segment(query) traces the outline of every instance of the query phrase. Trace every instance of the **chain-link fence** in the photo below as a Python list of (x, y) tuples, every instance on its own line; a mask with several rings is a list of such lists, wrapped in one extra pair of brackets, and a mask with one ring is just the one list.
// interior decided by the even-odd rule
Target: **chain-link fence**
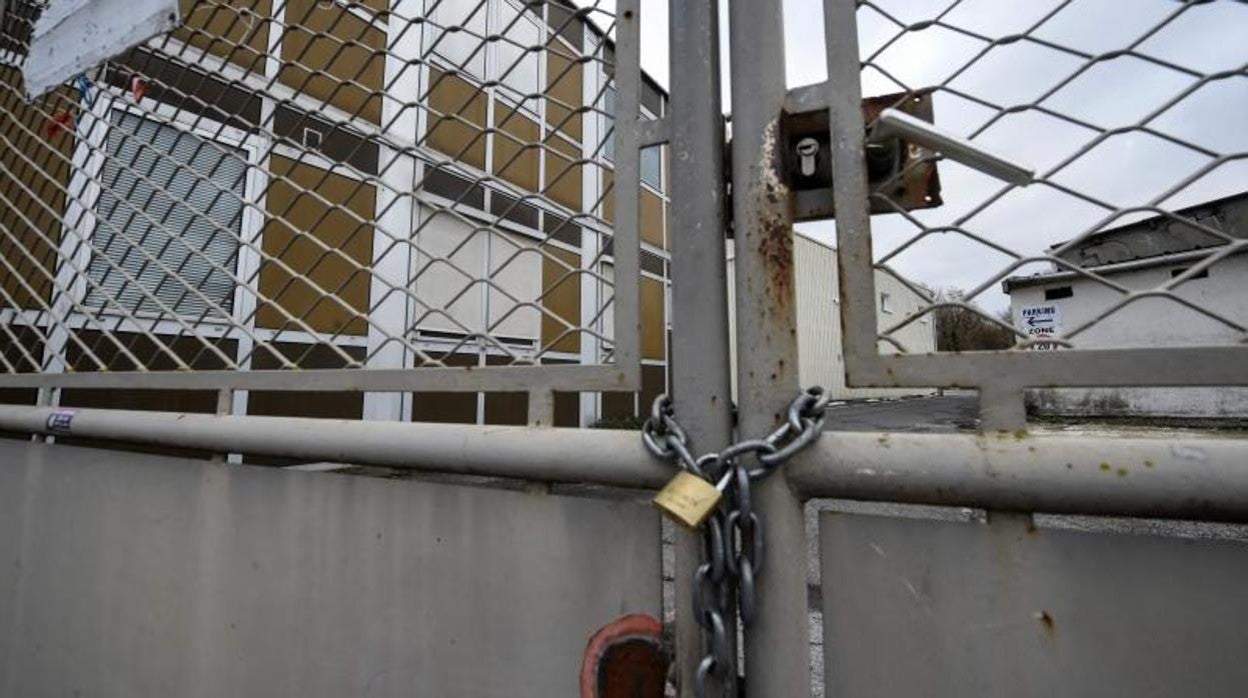
[[(1200, 280), (1223, 276), (1243, 278), (1244, 232), (1235, 225), (1245, 205), (1241, 161), (1248, 157), (1248, 147), (1232, 115), (1208, 112), (1241, 101), (1247, 66), (1191, 54), (1183, 40), (1197, 27), (1234, 20), (1245, 8), (1187, 3), (1148, 8), (1112, 30), (1098, 19), (1109, 10), (1071, 1), (977, 11), (977, 3), (952, 2), (933, 8), (885, 2), (865, 2), (858, 11), (865, 92), (904, 92), (897, 102), (934, 98), (937, 127), (1035, 171), (1033, 177), (1010, 183), (948, 157), (941, 165), (945, 203), (939, 210), (912, 212), (895, 192), (909, 169), (943, 156), (929, 150), (894, 174), (872, 183), (872, 198), (903, 221), (877, 229), (878, 266), (919, 296), (940, 292), (935, 301), (898, 314), (879, 333), (893, 345), (905, 350), (904, 329), (923, 315), (946, 309), (970, 311), (1014, 336), (1016, 347), (1092, 347), (1237, 343), (1248, 338), (1241, 306), (1230, 294), (1205, 294)], [(966, 283), (961, 289), (925, 289), (896, 271), (914, 256), (935, 250), (951, 279)], [(1133, 334), (1121, 325), (1156, 315), (1192, 317), (1154, 332)], [(1066, 298), (1060, 318), (1033, 306)], [(930, 52), (932, 60), (917, 64), (907, 59), (916, 51)], [(877, 116), (867, 128), (885, 131)], [(942, 246), (933, 238), (960, 237)], [(1012, 312), (1003, 311), (1002, 289)], [(1176, 324), (1200, 330), (1176, 332)], [(970, 262), (977, 270), (954, 270)]]
[[(664, 489), (656, 501), (691, 528), (668, 528), (671, 554), (631, 571), (670, 582), (664, 612), (674, 663), (668, 694), (811, 696), (809, 649), (823, 623), (822, 676), (836, 695), (1006, 693), (1025, 684), (1040, 693), (1239, 694), (1245, 665), (1225, 648), (1243, 646), (1241, 530), (1209, 525), (1248, 520), (1242, 432), (1136, 434), (1027, 427), (1027, 391), (1092, 387), (1202, 390), (1220, 428), (1248, 412), (1244, 307), (1243, 78), (1244, 3), (1155, 2), (1132, 9), (1092, 0), (825, 0), (808, 6), (825, 21), (826, 57), (795, 35), (818, 22), (785, 22), (782, 0), (731, 0), (727, 43), (721, 42), (719, 4), (669, 2), (672, 102), (639, 72), (639, 1), (618, 0), (615, 14), (590, 2), (276, 0), (181, 4), (178, 29), (129, 50), (28, 102), (22, 69), (45, 7), (11, 0), (5, 8), (0, 128), (0, 403), (0, 427), (56, 444), (3, 441), (28, 486), (13, 501), (35, 513), (64, 484), (88, 492), (120, 483), (76, 466), (96, 456), (64, 444), (188, 449), (337, 470), (342, 462), (513, 481), (559, 497), (554, 485)], [(913, 433), (913, 424), (853, 431), (831, 392), (811, 387), (802, 331), (824, 330), (850, 388), (964, 387), (977, 390), (981, 420), (956, 433)], [(644, 431), (455, 427), (417, 422), (545, 423), (570, 393), (583, 426), (587, 401), (636, 407), (665, 389), (669, 342), (676, 371)], [(264, 513), (269, 502), (210, 466), (176, 493), (142, 467), (163, 507), (190, 513), (195, 541), (223, 537), (210, 490), (238, 494)], [(462, 520), (576, 532), (568, 541), (541, 534), (535, 560), (547, 562), (549, 546), (622, 546), (559, 512), (554, 523), (445, 495)], [(789, 89), (783, 78), (786, 42), (826, 60), (827, 80)], [(62, 516), (115, 569), (116, 507), (99, 507), (104, 525)], [(461, 665), (511, 692), (542, 690), (475, 650)], [(471, 593), (451, 626), (482, 627), (489, 652), (504, 647)], [(794, 240), (794, 224), (833, 217), (834, 246)], [(593, 587), (617, 571), (591, 561), (554, 581)], [(232, 608), (209, 584), (197, 584), (179, 608)], [(731, 136), (725, 140), (719, 50), (729, 53)], [(348, 649), (370, 668), (393, 664), (390, 646)], [(423, 565), (454, 591), (464, 586), (456, 566)], [(862, 503), (816, 514), (820, 498)], [(50, 478), (61, 457), (82, 477)], [(1100, 418), (1124, 412), (1108, 401), (1092, 404)], [(667, 311), (668, 259), (679, 268)], [(1140, 637), (1158, 660), (1140, 664)], [(132, 667), (167, 674), (167, 661)], [(98, 588), (91, 576), (52, 574)], [(465, 552), (436, 534), (439, 551)], [(505, 606), (530, 600), (486, 593)]]
[[(1248, 68), (1230, 38), (1246, 21), (1243, 3), (1153, 3), (1124, 18), (1119, 7), (1072, 0), (1041, 3), (904, 2), (860, 2), (854, 11), (830, 4), (828, 76), (846, 118), (833, 120), (833, 141), (867, 132), (860, 159), (835, 162), (837, 230), (846, 300), (846, 361), (851, 384), (973, 387), (998, 395), (1051, 386), (1208, 386), (1241, 384), (1230, 366), (1248, 338), (1248, 313), (1242, 287), (1248, 276), (1248, 196), (1243, 185), (1248, 147), (1240, 121)], [(1223, 48), (1193, 52), (1202, 37)]]
[[(637, 389), (642, 349), (650, 363), (664, 362), (666, 262), (664, 161), (658, 147), (638, 152), (634, 121), (661, 116), (666, 96), (637, 69), (636, 44), (616, 46), (614, 5), (498, 0), (403, 0), (395, 3), (328, 0), (183, 0), (178, 29), (128, 50), (28, 102), (21, 67), (44, 5), (14, 0), (5, 12), (0, 119), (0, 252), (0, 361), (7, 386), (129, 387), (413, 390)], [(329, 376), (335, 369), (367, 369), (375, 378)], [(627, 77), (615, 79), (617, 50), (633, 57), (619, 61)], [(616, 333), (614, 327), (640, 327), (646, 334)], [(639, 256), (638, 227), (649, 251)]]

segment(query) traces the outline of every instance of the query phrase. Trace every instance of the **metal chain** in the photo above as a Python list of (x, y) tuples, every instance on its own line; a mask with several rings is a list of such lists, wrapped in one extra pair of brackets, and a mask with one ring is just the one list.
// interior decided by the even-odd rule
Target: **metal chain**
[[(767, 477), (792, 456), (818, 439), (823, 430), (829, 397), (822, 387), (812, 387), (802, 392), (788, 407), (785, 423), (764, 438), (739, 441), (718, 452), (710, 452), (698, 457), (693, 456), (687, 434), (676, 420), (671, 399), (666, 393), (656, 398), (642, 432), (643, 442), (654, 455), (673, 462), (680, 468), (713, 483), (728, 479), (721, 505), (702, 526), (704, 557), (693, 578), (693, 601), (695, 618), (702, 628), (704, 655), (697, 670), (694, 695), (703, 698), (709, 677), (735, 681), (735, 676), (727, 676), (727, 670), (733, 665), (724, 617), (735, 591), (742, 625), (748, 627), (756, 616), (755, 585), (764, 561), (764, 532), (762, 520), (752, 508), (751, 482)], [(759, 466), (749, 469), (743, 460), (752, 454)]]

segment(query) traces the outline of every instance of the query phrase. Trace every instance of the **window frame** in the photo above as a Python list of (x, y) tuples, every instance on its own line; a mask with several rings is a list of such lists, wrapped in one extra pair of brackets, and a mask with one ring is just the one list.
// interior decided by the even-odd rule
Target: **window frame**
[[(485, 6), (484, 13), (478, 11), (469, 16), (470, 21), (481, 21), (484, 26), (480, 43), (484, 45), (484, 49), (476, 52), (469, 60), (467, 65), (459, 65), (438, 50), (445, 42), (455, 40), (462, 34), (473, 37), (472, 29), (465, 25), (452, 25), (462, 27), (461, 31), (448, 33), (445, 25), (436, 17), (436, 13), (445, 7), (448, 11), (455, 7), (456, 0), (426, 0), (422, 9), (423, 16), (426, 21), (421, 39), (422, 60), (444, 71), (454, 71), (456, 75), (479, 86), (488, 80), (491, 65), (490, 56), (492, 52), (490, 44), (484, 38), (489, 36), (491, 8), (494, 0), (483, 0)], [(472, 70), (472, 64), (479, 60), (481, 64), (479, 74)]]
[(1049, 302), (1072, 298), (1074, 297), (1074, 289), (1073, 285), (1067, 285), (1063, 286), (1046, 287), (1042, 291), (1044, 301)]
[[(656, 145), (640, 148), (639, 159), (639, 177), (640, 183), (646, 186), (661, 197), (664, 195), (664, 190), (662, 154), (662, 145)], [(647, 157), (647, 153), (655, 153), (654, 157), (656, 162), (657, 183), (646, 180), (646, 169), (645, 162)]]
[(323, 9), (332, 9), (336, 8), (346, 12), (384, 32), (387, 28), (387, 23), (384, 17), (374, 13), (371, 8), (366, 5), (348, 0), (316, 0), (316, 4)]
[(593, 144), (598, 150), (599, 159), (614, 166), (615, 154), (614, 131), (616, 107), (616, 89), (609, 79), (602, 91), (602, 113), (599, 114), (601, 144)]
[[(125, 92), (111, 85), (98, 84), (91, 108), (82, 112), (77, 129), (88, 134), (88, 138), (79, 138), (74, 148), (69, 189), (71, 202), (67, 208), (60, 246), (61, 257), (74, 262), (63, 266), (57, 286), (69, 289), (74, 304), (85, 308), (90, 289), (88, 280), (91, 261), (97, 252), (91, 244), (98, 224), (98, 208), (102, 189), (100, 181), (104, 166), (108, 135), (113, 127), (113, 112), (120, 112), (179, 130), (210, 142), (246, 152), (245, 172), (241, 190), (242, 208), (238, 248), (232, 271), (237, 278), (258, 253), (251, 245), (258, 243), (263, 226), (263, 216), (256, 208), (255, 194), (264, 187), (257, 179), (257, 172), (263, 169), (262, 147), (250, 133), (145, 97), (136, 104)], [(111, 306), (92, 308), (93, 315), (119, 323), (119, 328), (160, 334), (185, 332), (182, 322), (191, 321), (196, 327), (209, 326), (221, 327), (221, 334), (234, 335), (242, 324), (240, 296), (253, 286), (235, 283), (229, 319), (203, 313), (180, 315), (178, 320), (167, 319), (169, 314), (136, 309), (123, 312)], [(91, 322), (90, 318), (76, 310), (69, 313), (72, 320)]]
[[(537, 70), (534, 94), (537, 98), (521, 98), (515, 89), (507, 84), (502, 72), (505, 68), (512, 67), (509, 76), (515, 73), (514, 66), (503, 66), (499, 46), (502, 41), (489, 41), (488, 37), (503, 30), (501, 6), (506, 3), (518, 16), (517, 23), (529, 22), (537, 32), (537, 44), (544, 47), (549, 39), (548, 27), (543, 18), (533, 17), (528, 7), (520, 7), (508, 0), (484, 0), (484, 31), (479, 42), (484, 48), (476, 53), (466, 66), (459, 65), (431, 45), (441, 37), (474, 36), (469, 30), (447, 34), (441, 24), (426, 24), (422, 40), (422, 57), (429, 64), (441, 71), (453, 71), (456, 76), (489, 93), (493, 101), (501, 101), (535, 118), (546, 128), (544, 103), (546, 71), (544, 56), (546, 51), (532, 52), (524, 58), (534, 60)], [(444, 7), (451, 8), (457, 0), (443, 0), (434, 10)], [(481, 71), (473, 70), (471, 64), (480, 60)], [(437, 0), (426, 0), (425, 12), (429, 12), (429, 4)], [(475, 22), (481, 13), (477, 12), (471, 16)], [(441, 38), (438, 47), (448, 39)]]
[[(544, 113), (539, 113), (538, 104), (546, 93), (546, 68), (544, 60), (546, 49), (538, 52), (526, 51), (519, 62), (505, 65), (499, 49), (503, 43), (511, 44), (500, 38), (498, 42), (490, 42), (487, 46), (487, 75), (489, 80), (498, 82), (494, 95), (496, 99), (501, 99), (509, 105), (539, 117), (541, 123), (545, 124)], [(534, 18), (527, 7), (519, 7), (510, 0), (486, 0), (489, 7), (487, 29), (488, 34), (499, 34), (508, 27), (514, 28), (522, 23), (528, 23), (536, 32), (537, 38), (535, 45), (545, 47), (547, 40), (544, 18)], [(510, 85), (506, 81), (516, 74), (516, 69), (527, 60), (532, 60), (536, 69), (533, 93), (523, 94)], [(505, 6), (517, 15), (514, 23), (506, 23), (501, 11)], [(509, 71), (504, 77), (503, 70)]]
[[(19, 0), (0, 0), (0, 31), (3, 31), (4, 27), (10, 23), (14, 24), (26, 18), (17, 17), (15, 10), (18, 4), (26, 4), (25, 9), (31, 9), (36, 3)], [(0, 65), (21, 69), (22, 65), (28, 57), (21, 52), (5, 48), (0, 50)], [(30, 27), (33, 34), (35, 20), (30, 21)], [(28, 42), (31, 37), (24, 37)]]
[[(446, 212), (438, 214), (462, 217), (461, 223), (472, 226), (474, 236), (483, 229), (489, 231), (482, 237), (480, 268), (475, 271), (477, 279), (495, 278), (497, 274), (492, 272), (495, 236), (508, 233), (522, 239), (536, 241), (535, 248), (551, 247), (574, 252), (579, 250), (559, 241), (512, 222), (462, 204), (454, 205), (443, 196), (420, 190), (416, 197), (417, 206), (416, 215), (423, 225), (425, 214), (420, 207), (441, 209)], [(426, 320), (426, 324), (410, 326), (410, 338), (423, 348), (447, 349), (471, 334), (462, 330), (428, 325)], [(487, 332), (495, 341), (509, 349), (524, 351), (535, 351), (541, 348), (541, 316), (539, 311), (536, 328), (532, 335), (511, 334), (495, 336), (492, 332)], [(408, 284), (418, 285), (427, 272), (417, 273), (427, 266), (428, 251), (416, 240), (408, 264)], [(490, 287), (486, 286), (481, 292), (479, 312), (483, 330), (491, 326), (488, 299)], [(492, 342), (473, 341), (470, 346), (498, 350)], [(449, 315), (453, 314), (445, 307), (439, 307), (440, 311)]]

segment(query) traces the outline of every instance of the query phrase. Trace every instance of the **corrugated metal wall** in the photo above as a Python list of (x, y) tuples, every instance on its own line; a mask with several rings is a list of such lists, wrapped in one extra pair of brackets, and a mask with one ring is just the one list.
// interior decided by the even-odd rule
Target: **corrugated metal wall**
[[(800, 379), (803, 386), (820, 385), (829, 390), (835, 399), (853, 399), (927, 394), (934, 391), (920, 388), (851, 388), (846, 386), (840, 321), (839, 288), (836, 249), (797, 233), (794, 237), (794, 246)], [(888, 293), (891, 313), (881, 311), (880, 298), (876, 299), (878, 327), (887, 327), (928, 303), (891, 275), (876, 272), (877, 293)], [(935, 351), (934, 321), (928, 316), (907, 326), (893, 335), (911, 354)], [(730, 309), (735, 310), (735, 281), (733, 265), (728, 263)], [(880, 353), (892, 353), (898, 351), (891, 344), (880, 343)], [(730, 312), (730, 321), (735, 337), (735, 312)], [(734, 383), (736, 358), (734, 345), (732, 353)], [(730, 246), (727, 252), (731, 263), (732, 251)]]

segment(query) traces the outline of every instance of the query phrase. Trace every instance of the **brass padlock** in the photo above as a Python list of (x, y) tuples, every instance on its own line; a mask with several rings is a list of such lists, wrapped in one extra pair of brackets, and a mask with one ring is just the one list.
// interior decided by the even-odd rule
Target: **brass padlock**
[(713, 484), (693, 473), (682, 470), (660, 490), (653, 500), (654, 504), (675, 521), (690, 528), (698, 528), (714, 510), (722, 497), (732, 475), (732, 471), (730, 467), (718, 484)]

